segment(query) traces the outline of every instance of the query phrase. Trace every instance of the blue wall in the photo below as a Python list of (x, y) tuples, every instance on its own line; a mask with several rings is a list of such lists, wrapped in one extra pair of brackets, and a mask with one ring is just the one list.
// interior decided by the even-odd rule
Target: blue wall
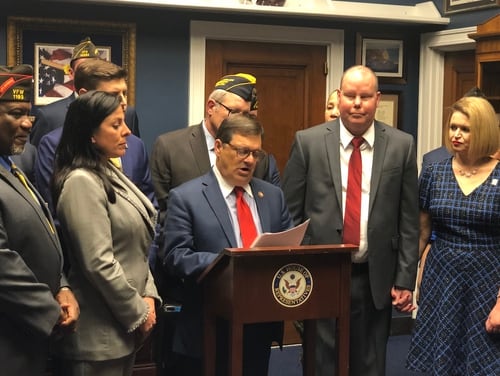
[[(5, 43), (7, 15), (12, 16), (43, 17), (87, 20), (108, 20), (116, 22), (134, 22), (137, 26), (136, 77), (136, 106), (140, 119), (141, 134), (149, 150), (157, 135), (167, 131), (188, 126), (189, 36), (189, 20), (200, 20), (267, 24), (310, 27), (344, 29), (346, 50), (344, 65), (349, 66), (355, 64), (355, 41), (357, 32), (388, 34), (405, 41), (406, 84), (381, 84), (381, 91), (396, 91), (401, 94), (404, 130), (416, 136), (417, 128), (419, 43), (420, 33), (444, 29), (440, 26), (390, 25), (380, 23), (340, 22), (325, 20), (312, 20), (291, 17), (283, 18), (264, 16), (254, 16), (176, 11), (163, 8), (152, 9), (90, 5), (60, 4), (53, 2), (37, 2), (21, 0), (4, 5), (0, 21), (0, 63), (5, 65), (6, 59)], [(497, 14), (498, 8), (483, 11), (462, 13), (451, 16), (450, 28), (469, 26), (478, 24)], [(393, 0), (392, 4), (413, 5), (416, 1)], [(441, 9), (443, 1), (437, 0), (436, 5)]]

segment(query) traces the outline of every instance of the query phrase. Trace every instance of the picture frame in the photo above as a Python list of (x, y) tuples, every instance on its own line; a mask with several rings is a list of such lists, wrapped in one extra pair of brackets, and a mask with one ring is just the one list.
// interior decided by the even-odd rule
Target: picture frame
[[(65, 44), (53, 44), (35, 43), (34, 48), (34, 104), (39, 106), (48, 104), (71, 95), (74, 89), (72, 78), (68, 71), (74, 46)], [(96, 46), (97, 48), (99, 57), (104, 60), (110, 61), (111, 57), (111, 46)]]
[[(7, 17), (7, 65), (30, 64), (36, 67), (36, 45), (56, 46), (58, 45), (75, 46), (86, 37), (90, 37), (95, 45), (105, 49), (109, 49), (110, 61), (124, 68), (128, 73), (128, 105), (135, 105), (136, 43), (136, 23), (123, 23), (117, 22), (43, 18), (23, 17)], [(44, 105), (39, 95), (37, 105)]]
[(500, 6), (500, 0), (444, 0), (443, 10), (445, 15), (462, 12), (466, 12), (479, 10), (487, 8), (498, 7)]
[(394, 83), (401, 84), (406, 83), (405, 77), (404, 60), (404, 41), (399, 39), (392, 39), (377, 35), (370, 36), (357, 33), (356, 48), (356, 60), (357, 64), (365, 65), (373, 70), (381, 83)]
[(398, 128), (401, 120), (401, 116), (402, 112), (401, 107), (401, 94), (398, 92), (383, 92), (381, 96), (375, 115), (375, 119), (393, 127)]

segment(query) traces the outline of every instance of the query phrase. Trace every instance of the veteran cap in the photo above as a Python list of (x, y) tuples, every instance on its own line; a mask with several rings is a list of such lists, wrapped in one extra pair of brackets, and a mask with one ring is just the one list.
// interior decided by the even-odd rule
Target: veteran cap
[(250, 111), (257, 111), (258, 109), (258, 102), (257, 91), (255, 88), (252, 94), (251, 102)]
[(79, 43), (76, 47), (74, 47), (72, 55), (70, 64), (72, 64), (75, 60), (83, 58), (98, 58), (99, 56), (98, 51), (96, 47), (92, 42), (89, 37), (87, 37)]
[(256, 78), (249, 74), (242, 73), (238, 73), (233, 75), (227, 75), (221, 78), (215, 85), (214, 89), (219, 89), (227, 91), (235, 94), (239, 96), (248, 102), (252, 102), (253, 97), (256, 96), (256, 91), (255, 87), (256, 83)]
[(17, 66), (0, 66), (0, 101), (30, 102), (33, 89), (33, 67), (30, 65), (19, 65)]

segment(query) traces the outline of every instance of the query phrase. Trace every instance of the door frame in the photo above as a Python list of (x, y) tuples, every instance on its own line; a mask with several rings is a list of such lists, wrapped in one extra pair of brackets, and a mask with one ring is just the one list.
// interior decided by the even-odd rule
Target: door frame
[[(325, 45), (327, 49), (327, 65), (329, 73), (326, 79), (326, 89), (325, 98), (333, 88), (338, 87), (344, 68), (344, 31), (339, 29), (327, 29), (232, 23), (201, 21), (192, 20), (190, 24), (190, 55), (189, 78), (189, 124), (198, 123), (204, 117), (205, 53), (205, 39), (232, 40), (285, 43), (296, 43)], [(422, 34), (421, 38), (420, 53), (417, 146), (417, 160), (421, 162), (423, 154), (428, 151), (441, 146), (442, 132), (444, 61), (444, 52), (475, 49), (475, 41), (467, 36), (477, 31), (476, 26), (468, 27)]]
[(201, 21), (190, 21), (190, 55), (189, 78), (189, 124), (197, 124), (204, 117), (205, 97), (204, 99), (205, 83), (205, 43), (207, 39), (281, 43), (286, 44), (305, 44), (324, 45), (327, 49), (327, 68), (325, 102), (328, 93), (338, 86), (344, 69), (344, 30), (264, 25)]
[[(420, 55), (419, 86), (418, 115), (418, 127), (417, 160), (422, 161), (423, 154), (442, 145), (442, 134), (444, 75), (445, 52), (475, 50), (475, 41), (467, 36), (468, 34), (476, 32), (476, 26), (471, 27), (461, 28), (422, 34), (421, 38)], [(421, 163), (418, 164), (420, 169)]]

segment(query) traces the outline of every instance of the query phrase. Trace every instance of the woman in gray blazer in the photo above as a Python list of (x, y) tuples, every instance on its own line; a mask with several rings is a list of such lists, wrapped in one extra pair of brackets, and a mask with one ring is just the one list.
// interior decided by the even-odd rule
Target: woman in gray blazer
[(150, 333), (156, 321), (155, 301), (159, 299), (148, 265), (148, 250), (153, 237), (157, 213), (148, 198), (112, 163), (125, 154), (127, 146), (127, 136), (131, 133), (125, 122), (124, 104), (118, 96), (104, 92), (92, 91), (78, 97), (69, 107), (60, 143), (56, 151), (55, 170), (53, 180), (53, 195), (63, 237), (63, 246), (69, 256), (69, 280), (80, 304), (81, 314), (77, 331), (61, 340), (62, 373), (66, 375), (119, 376), (131, 375), (137, 348)]

